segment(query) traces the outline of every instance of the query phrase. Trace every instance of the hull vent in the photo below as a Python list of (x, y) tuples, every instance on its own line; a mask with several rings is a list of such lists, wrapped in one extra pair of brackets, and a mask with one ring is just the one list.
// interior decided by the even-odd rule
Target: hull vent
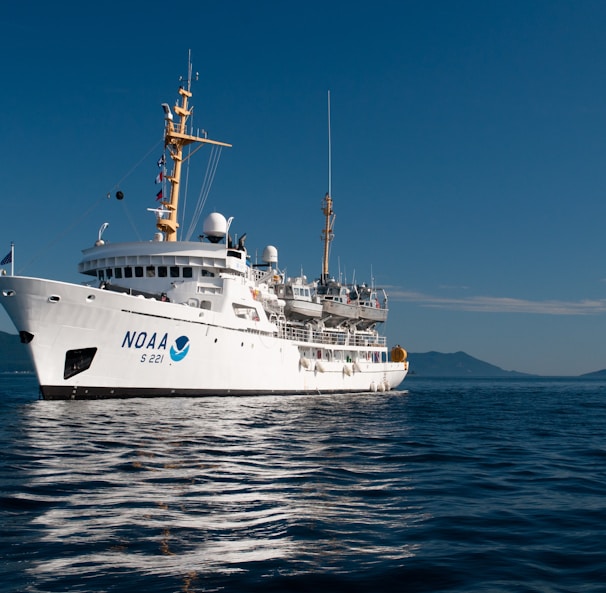
[(24, 344), (28, 344), (33, 340), (34, 336), (34, 335), (26, 331), (21, 331), (19, 332), (20, 342)]
[(97, 351), (96, 347), (91, 348), (79, 349), (73, 350), (69, 350), (66, 352), (64, 372), (64, 379), (70, 378), (90, 368)]

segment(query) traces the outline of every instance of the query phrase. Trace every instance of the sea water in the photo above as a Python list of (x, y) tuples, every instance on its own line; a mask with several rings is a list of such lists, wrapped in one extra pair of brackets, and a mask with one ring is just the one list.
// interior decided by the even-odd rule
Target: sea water
[(340, 395), (179, 398), (51, 402), (38, 400), (34, 376), (0, 376), (0, 591), (23, 592), (159, 592), (246, 591), (551, 592), (606, 592), (606, 382), (556, 379), (485, 380), (407, 379), (396, 392)]

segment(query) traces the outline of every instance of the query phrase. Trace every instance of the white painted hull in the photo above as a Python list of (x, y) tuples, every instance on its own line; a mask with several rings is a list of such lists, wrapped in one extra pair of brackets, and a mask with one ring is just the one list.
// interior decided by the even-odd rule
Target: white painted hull
[(388, 312), (388, 310), (383, 308), (374, 307), (367, 305), (359, 305), (359, 316), (361, 320), (377, 323), (386, 321)]
[(323, 311), (326, 321), (326, 325), (334, 326), (345, 321), (354, 321), (359, 318), (359, 312), (356, 304), (349, 303), (345, 303), (335, 300), (327, 300), (329, 299), (323, 301)]
[(285, 300), (285, 309), (289, 316), (295, 319), (305, 320), (310, 318), (315, 319), (321, 319), (323, 311), (322, 303), (293, 299), (291, 300)]
[[(314, 360), (314, 344), (283, 339), (262, 331), (255, 333), (247, 323), (218, 313), (175, 303), (166, 303), (90, 287), (34, 278), (3, 276), (0, 280), (0, 300), (25, 341), (33, 361), (43, 397), (47, 399), (85, 399), (107, 397), (164, 396), (227, 394), (346, 392), (385, 390), (397, 387), (406, 376), (408, 364), (376, 361), (385, 357), (386, 349), (361, 346), (333, 347), (330, 360)], [(71, 377), (66, 365), (66, 351), (96, 349), (94, 357), (88, 368)], [(311, 355), (302, 356), (302, 348)]]

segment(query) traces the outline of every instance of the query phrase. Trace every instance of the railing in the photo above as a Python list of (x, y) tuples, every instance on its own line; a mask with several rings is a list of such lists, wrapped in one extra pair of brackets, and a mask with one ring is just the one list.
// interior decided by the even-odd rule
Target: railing
[(380, 347), (386, 346), (386, 337), (371, 333), (352, 333), (344, 331), (321, 331), (293, 326), (288, 324), (280, 324), (278, 334), (281, 338), (308, 343), (339, 346)]
[(272, 269), (266, 269), (254, 268), (248, 267), (250, 278), (257, 284), (271, 280), (279, 273)]

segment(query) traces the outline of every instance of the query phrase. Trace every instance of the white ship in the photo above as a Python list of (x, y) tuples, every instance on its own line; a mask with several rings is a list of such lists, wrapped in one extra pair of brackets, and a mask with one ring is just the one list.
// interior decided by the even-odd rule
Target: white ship
[[(359, 309), (351, 313), (325, 312), (321, 301), (304, 291), (300, 281), (289, 285), (298, 289), (299, 303), (287, 298), (285, 280), (277, 268), (277, 248), (267, 245), (262, 266), (251, 265), (243, 240), (233, 246), (229, 234), (232, 219), (215, 212), (207, 215), (199, 241), (178, 240), (179, 196), (182, 164), (196, 149), (184, 154), (184, 147), (205, 145), (231, 146), (195, 135), (189, 128), (192, 69), (173, 111), (165, 103), (165, 154), (172, 162), (172, 171), (165, 177), (171, 192), (156, 210), (156, 227), (152, 240), (120, 243), (105, 242), (102, 236), (107, 224), (102, 225), (93, 247), (84, 250), (78, 271), (90, 278), (84, 285), (46, 279), (9, 275), (0, 275), (0, 299), (31, 356), (43, 399), (81, 399), (168, 396), (284, 394), (385, 391), (398, 387), (409, 370), (405, 350), (397, 345), (390, 350), (375, 325), (384, 319), (367, 319), (359, 326)], [(332, 200), (327, 194), (324, 269), (318, 285), (328, 287), (328, 243), (332, 237)]]

